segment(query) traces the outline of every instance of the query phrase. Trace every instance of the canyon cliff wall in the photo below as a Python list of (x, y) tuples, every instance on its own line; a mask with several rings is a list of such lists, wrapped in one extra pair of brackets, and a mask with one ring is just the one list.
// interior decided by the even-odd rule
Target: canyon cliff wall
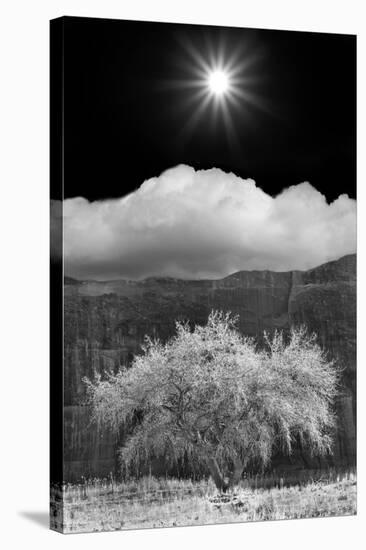
[[(85, 397), (84, 376), (92, 377), (94, 372), (115, 371), (123, 364), (130, 364), (134, 355), (141, 352), (141, 347), (145, 334), (165, 340), (174, 334), (176, 320), (189, 320), (194, 323), (204, 324), (211, 310), (217, 309), (238, 314), (240, 331), (244, 334), (254, 336), (260, 341), (264, 330), (287, 329), (294, 325), (304, 324), (318, 335), (319, 343), (343, 368), (341, 391), (337, 401), (338, 422), (333, 455), (329, 463), (339, 466), (354, 466), (356, 458), (355, 421), (356, 395), (356, 255), (350, 255), (308, 271), (278, 272), (263, 271), (239, 272), (220, 280), (201, 280), (191, 281), (166, 278), (151, 278), (141, 281), (81, 282), (65, 277), (64, 298), (64, 481), (76, 481), (82, 476), (105, 476), (116, 469), (116, 450), (121, 443), (116, 436), (90, 423), (89, 408), (83, 404)], [(276, 464), (292, 467), (317, 466), (313, 459), (300, 453), (289, 459), (276, 457)]]

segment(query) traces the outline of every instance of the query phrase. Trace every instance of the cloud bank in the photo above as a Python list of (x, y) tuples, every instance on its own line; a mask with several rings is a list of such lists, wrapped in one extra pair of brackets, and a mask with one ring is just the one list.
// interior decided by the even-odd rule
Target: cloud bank
[(250, 179), (245, 180), (217, 169), (196, 171), (187, 165), (180, 165), (144, 182), (138, 190), (124, 198), (90, 202), (83, 198), (66, 199), (63, 204), (65, 274), (81, 279), (112, 279), (121, 278), (138, 279), (150, 276), (167, 276), (183, 278), (219, 278), (240, 270), (266, 269), (280, 271), (309, 268), (356, 251), (356, 201), (344, 194), (328, 205), (326, 198), (307, 182), (292, 186), (275, 197), (266, 194)]

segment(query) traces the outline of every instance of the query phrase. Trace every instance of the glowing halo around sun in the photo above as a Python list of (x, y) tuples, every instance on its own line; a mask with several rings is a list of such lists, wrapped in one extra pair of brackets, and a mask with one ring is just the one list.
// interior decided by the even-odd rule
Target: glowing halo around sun
[(253, 87), (257, 81), (259, 71), (256, 65), (261, 55), (251, 49), (249, 42), (244, 43), (242, 39), (230, 49), (223, 40), (214, 42), (207, 37), (201, 43), (200, 47), (185, 37), (178, 37), (182, 50), (182, 57), (172, 59), (173, 66), (178, 68), (179, 79), (170, 78), (161, 82), (162, 86), (167, 90), (174, 90), (179, 91), (181, 100), (179, 107), (186, 111), (185, 123), (182, 125), (180, 133), (182, 139), (187, 138), (197, 127), (201, 128), (205, 127), (221, 131), (220, 125), (223, 127), (231, 144), (236, 146), (238, 142), (235, 125), (236, 116), (244, 117), (249, 121), (253, 116), (252, 107), (267, 111), (269, 110), (265, 102), (258, 95)]

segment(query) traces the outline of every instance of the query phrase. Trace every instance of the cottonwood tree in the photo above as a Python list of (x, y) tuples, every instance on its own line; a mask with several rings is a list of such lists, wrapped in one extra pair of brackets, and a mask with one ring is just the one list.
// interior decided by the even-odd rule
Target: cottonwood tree
[(117, 431), (124, 425), (135, 426), (120, 452), (122, 464), (126, 469), (133, 469), (157, 456), (162, 456), (176, 462), (185, 456), (206, 466), (219, 490), (224, 491), (238, 483), (245, 467), (252, 461), (268, 464), (273, 453), (278, 450), (290, 453), (295, 442), (300, 440), (303, 446), (313, 453), (321, 455), (331, 451), (331, 429), (335, 420), (331, 405), (336, 394), (338, 372), (315, 341), (315, 335), (308, 335), (304, 328), (293, 329), (287, 339), (278, 331), (271, 337), (265, 335), (265, 348), (258, 349), (253, 339), (241, 335), (236, 328), (237, 319), (220, 312), (211, 312), (206, 326), (196, 326), (192, 331), (187, 324), (176, 322), (176, 335), (165, 343), (146, 339), (142, 355), (135, 357), (131, 369), (123, 368), (115, 375), (108, 375), (103, 379), (99, 376), (93, 381), (87, 380), (88, 392), (94, 419)]

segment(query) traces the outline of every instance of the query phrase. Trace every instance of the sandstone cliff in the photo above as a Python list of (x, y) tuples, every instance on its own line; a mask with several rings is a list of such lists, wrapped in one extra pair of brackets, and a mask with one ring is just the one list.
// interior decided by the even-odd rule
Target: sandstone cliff
[[(92, 376), (94, 371), (115, 370), (122, 364), (130, 363), (134, 354), (139, 353), (145, 334), (165, 339), (173, 335), (176, 319), (187, 319), (194, 323), (205, 323), (212, 308), (229, 311), (240, 316), (240, 329), (243, 333), (261, 338), (263, 330), (288, 329), (291, 325), (304, 324), (318, 335), (320, 343), (344, 368), (342, 389), (337, 402), (338, 425), (332, 462), (337, 465), (347, 466), (355, 464), (356, 320), (356, 255), (350, 255), (308, 271), (280, 272), (261, 271), (239, 272), (220, 280), (199, 280), (191, 281), (166, 278), (151, 278), (141, 281), (82, 282), (65, 277), (64, 300), (64, 336), (65, 480), (70, 481), (85, 476), (103, 476), (115, 469), (115, 452), (119, 443), (116, 437), (90, 424), (88, 407), (82, 405), (85, 395), (82, 380), (84, 376)], [(291, 460), (295, 467), (314, 464), (309, 457), (297, 455)]]

